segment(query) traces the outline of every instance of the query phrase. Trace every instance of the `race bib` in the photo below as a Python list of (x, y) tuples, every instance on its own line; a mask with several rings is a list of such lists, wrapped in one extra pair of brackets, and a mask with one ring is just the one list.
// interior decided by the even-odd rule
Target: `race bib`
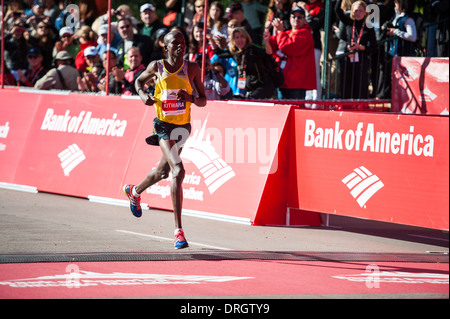
[(186, 112), (186, 101), (183, 101), (177, 100), (177, 93), (180, 89), (175, 89), (171, 90), (163, 90), (162, 92), (162, 96), (161, 100), (162, 104), (162, 111), (164, 116), (177, 115), (185, 114)]

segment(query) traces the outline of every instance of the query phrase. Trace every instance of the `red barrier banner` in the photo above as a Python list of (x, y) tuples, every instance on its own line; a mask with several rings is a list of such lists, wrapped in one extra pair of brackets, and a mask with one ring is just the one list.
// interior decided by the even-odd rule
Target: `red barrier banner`
[(289, 199), (289, 206), (307, 210), (424, 227), (449, 230), (449, 117), (398, 115), (366, 113), (313, 111), (294, 110), (295, 152), (290, 170), (294, 179), (290, 181), (290, 189), (294, 190)]
[(449, 115), (449, 58), (423, 58), (401, 57), (395, 57), (393, 61), (392, 72), (392, 112), (424, 114)]
[[(192, 113), (192, 132), (183, 149), (181, 156), (186, 172), (183, 184), (184, 196), (184, 214), (200, 215), (204, 217), (258, 225), (265, 224), (285, 224), (286, 194), (281, 189), (280, 180), (287, 180), (286, 164), (288, 148), (279, 149), (283, 135), (290, 110), (290, 106), (257, 103), (209, 101), (205, 108), (194, 107)], [(159, 147), (145, 145), (145, 137), (151, 134), (153, 115), (146, 118), (138, 137), (126, 178), (126, 183), (138, 184), (147, 173), (156, 168), (162, 155)], [(172, 209), (170, 194), (171, 176), (150, 187), (142, 196), (144, 202), (153, 207)], [(269, 188), (277, 182), (280, 187), (276, 192), (267, 193)], [(261, 204), (264, 199), (266, 204)]]
[[(34, 118), (35, 113), (37, 109), (37, 101), (35, 95), (23, 94), (19, 102), (17, 98), (18, 93), (17, 89), (6, 89), (1, 90), (0, 125), (0, 182), (13, 183), (15, 174), (23, 151), (27, 140), (29, 138), (29, 129)], [(31, 186), (33, 184), (25, 184)]]
[(26, 142), (15, 176), (15, 183), (35, 186), (41, 191), (84, 197), (91, 195), (110, 197), (114, 197), (120, 189), (126, 169), (142, 119), (145, 115), (146, 107), (134, 100), (125, 100), (120, 97), (92, 96), (80, 94), (56, 95), (49, 93), (21, 93), (15, 96), (14, 102), (23, 104), (22, 97), (31, 97), (37, 100), (38, 107), (35, 113), (33, 122), (29, 128), (29, 137)]

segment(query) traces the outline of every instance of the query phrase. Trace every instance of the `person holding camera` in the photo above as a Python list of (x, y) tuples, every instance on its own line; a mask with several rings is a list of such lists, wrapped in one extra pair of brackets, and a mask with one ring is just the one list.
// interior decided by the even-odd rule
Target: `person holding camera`
[(341, 39), (346, 42), (345, 52), (347, 55), (344, 61), (343, 72), (344, 70), (343, 81), (341, 87), (343, 99), (367, 99), (369, 96), (369, 73), (371, 66), (371, 55), (377, 51), (377, 42), (374, 28), (370, 27), (366, 24), (367, 10), (367, 3), (360, 0), (352, 3), (350, 17), (347, 16), (341, 8), (342, 0), (339, 0), (336, 6), (336, 14), (345, 27), (340, 30)]

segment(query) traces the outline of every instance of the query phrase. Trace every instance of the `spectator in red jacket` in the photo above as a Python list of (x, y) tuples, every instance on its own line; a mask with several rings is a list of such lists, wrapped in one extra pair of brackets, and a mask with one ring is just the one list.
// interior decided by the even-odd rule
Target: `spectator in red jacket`
[(77, 36), (80, 44), (80, 51), (77, 55), (75, 61), (75, 65), (77, 69), (83, 74), (86, 70), (87, 64), (85, 60), (84, 50), (89, 47), (93, 46), (96, 47), (97, 45), (97, 41), (98, 37), (97, 33), (92, 30), (90, 26), (82, 26), (76, 33), (76, 38)]
[(314, 43), (311, 30), (305, 19), (305, 11), (300, 7), (296, 7), (291, 11), (290, 22), (292, 26), (292, 30), (286, 31), (282, 20), (277, 18), (272, 21), (275, 35), (271, 36), (267, 28), (264, 34), (264, 38), (266, 45), (266, 53), (277, 55), (280, 67), (283, 71), (285, 82), (280, 88), (281, 94), (283, 99), (305, 99), (306, 90), (316, 90), (316, 76), (314, 50)]

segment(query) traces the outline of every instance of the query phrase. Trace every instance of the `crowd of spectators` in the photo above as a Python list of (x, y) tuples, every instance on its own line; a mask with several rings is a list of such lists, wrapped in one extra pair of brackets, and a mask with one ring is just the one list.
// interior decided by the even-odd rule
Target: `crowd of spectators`
[[(111, 94), (137, 95), (133, 83), (151, 61), (165, 58), (163, 37), (173, 28), (183, 32), (188, 45), (185, 59), (200, 64), (204, 55), (206, 60), (205, 85), (209, 99), (319, 99), (323, 97), (322, 85), (323, 49), (325, 6), (323, 0), (271, 0), (264, 6), (263, 1), (249, 0), (237, 1), (225, 8), (221, 1), (209, 1), (208, 20), (204, 21), (205, 0), (166, 0), (164, 9), (150, 1), (141, 5), (137, 14), (124, 3), (111, 11), (112, 18), (110, 46), (107, 46), (108, 16), (104, 8), (98, 8), (96, 0), (5, 0), (6, 5), (1, 16), (4, 21), (4, 84), (43, 89), (55, 89), (88, 92), (104, 92), (108, 87)], [(330, 44), (329, 57), (335, 58), (337, 74), (334, 81), (340, 84), (335, 96), (347, 99), (362, 99), (371, 98), (390, 99), (390, 70), (393, 56), (415, 56), (448, 57), (448, 0), (333, 0), (331, 8)], [(373, 3), (377, 5), (380, 13), (378, 23), (373, 25), (367, 24), (367, 6)], [(79, 20), (75, 19), (69, 14), (71, 6), (79, 8)], [(152, 93), (154, 83), (148, 83), (147, 92)], [(205, 45), (203, 35), (205, 22), (207, 32)], [(109, 73), (109, 86), (105, 84)], [(181, 2), (187, 6), (182, 11)]]

